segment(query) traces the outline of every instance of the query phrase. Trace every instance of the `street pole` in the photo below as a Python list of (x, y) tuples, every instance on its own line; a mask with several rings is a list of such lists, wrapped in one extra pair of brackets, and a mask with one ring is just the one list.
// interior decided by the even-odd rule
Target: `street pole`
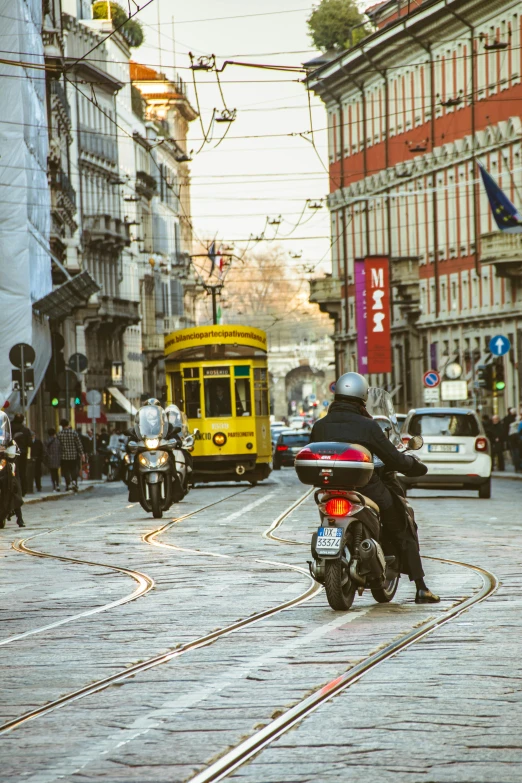
[(217, 291), (215, 286), (212, 286), (211, 289), (212, 303), (213, 325), (217, 325)]
[(21, 355), (21, 400), (22, 414), (25, 418), (25, 373), (24, 348), (22, 342), (20, 349)]

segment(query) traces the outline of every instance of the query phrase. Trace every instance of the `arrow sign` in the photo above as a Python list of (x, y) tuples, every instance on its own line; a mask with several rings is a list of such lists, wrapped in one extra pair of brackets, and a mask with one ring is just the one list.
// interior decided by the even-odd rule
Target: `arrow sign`
[(434, 370), (430, 370), (425, 372), (423, 376), (423, 383), (426, 388), (435, 388), (440, 385), (441, 380), (440, 376), (438, 372)]
[(507, 337), (503, 335), (497, 335), (492, 337), (489, 343), (489, 349), (491, 353), (495, 356), (502, 356), (508, 353), (511, 347), (511, 343)]

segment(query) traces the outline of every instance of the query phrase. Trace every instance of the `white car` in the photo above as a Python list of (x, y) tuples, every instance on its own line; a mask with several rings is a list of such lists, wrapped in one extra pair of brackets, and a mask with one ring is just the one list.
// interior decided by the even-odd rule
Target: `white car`
[(422, 477), (400, 477), (401, 483), (407, 488), (477, 489), (480, 498), (491, 498), (491, 476), (492, 464), (490, 444), (484, 430), (482, 423), (474, 411), (462, 408), (422, 408), (410, 410), (402, 427), (403, 441), (414, 435), (422, 435), (425, 445), (415, 453), (428, 468), (428, 473)]
[(293, 416), (289, 418), (289, 427), (292, 429), (302, 429), (305, 424), (305, 418), (302, 416)]

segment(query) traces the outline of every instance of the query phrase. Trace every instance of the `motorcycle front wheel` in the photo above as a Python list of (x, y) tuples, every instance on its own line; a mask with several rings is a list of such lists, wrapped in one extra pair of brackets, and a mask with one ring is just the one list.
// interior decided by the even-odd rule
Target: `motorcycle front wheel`
[(152, 511), (153, 517), (156, 518), (161, 519), (163, 515), (163, 500), (161, 494), (161, 485), (158, 483), (149, 485), (150, 500)]
[(345, 559), (337, 559), (335, 560), (326, 560), (325, 567), (325, 580), (324, 584), (328, 602), (331, 608), (338, 611), (349, 610), (354, 600), (356, 589), (356, 585), (352, 582)]

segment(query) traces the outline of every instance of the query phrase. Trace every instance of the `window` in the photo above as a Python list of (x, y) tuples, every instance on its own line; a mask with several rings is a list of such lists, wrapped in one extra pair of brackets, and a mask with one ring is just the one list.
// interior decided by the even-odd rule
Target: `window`
[(182, 410), (184, 410), (184, 403), (182, 389), (181, 373), (179, 371), (171, 373), (171, 380), (172, 398), (173, 404), (177, 405)]
[(409, 426), (409, 435), (437, 436), (451, 436), (474, 437), (479, 435), (478, 423), (472, 414), (428, 414), (413, 416)]
[[(230, 377), (204, 377), (205, 408), (205, 416), (219, 418), (232, 416), (232, 405), (230, 385)], [(205, 368), (205, 371), (210, 370), (219, 369), (217, 368)]]
[(235, 385), (235, 396), (236, 416), (252, 416), (250, 370), (249, 365), (239, 365), (234, 367)]
[(190, 418), (201, 418), (200, 387), (200, 380), (191, 380), (189, 381), (185, 381), (185, 394), (184, 398), (185, 402), (185, 411), (189, 419)]
[(266, 416), (269, 414), (268, 391), (268, 381), (266, 368), (254, 368), (254, 393), (255, 415), (260, 416)]

